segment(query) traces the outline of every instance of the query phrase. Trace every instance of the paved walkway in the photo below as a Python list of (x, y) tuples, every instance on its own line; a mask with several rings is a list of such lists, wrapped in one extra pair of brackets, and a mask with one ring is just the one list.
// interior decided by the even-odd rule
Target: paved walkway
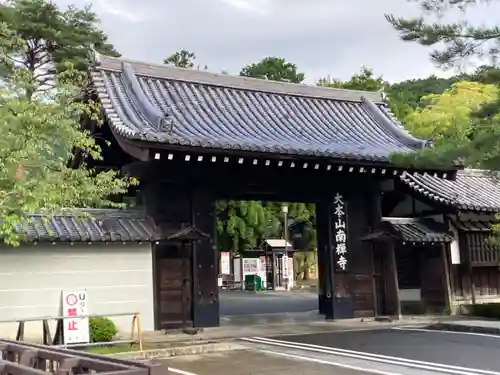
[(260, 316), (249, 316), (248, 321), (243, 317), (239, 317), (237, 323), (214, 328), (207, 328), (195, 335), (189, 335), (178, 332), (168, 333), (157, 332), (145, 333), (144, 340), (146, 344), (160, 344), (165, 343), (169, 344), (179, 342), (191, 342), (194, 344), (198, 342), (246, 337), (261, 336), (270, 336), (304, 334), (319, 332), (333, 332), (338, 331), (372, 329), (405, 325), (426, 325), (438, 323), (442, 318), (429, 316), (423, 317), (407, 317), (399, 321), (391, 322), (376, 322), (372, 319), (367, 319), (363, 321), (359, 318), (336, 321), (325, 321), (323, 317), (316, 313), (297, 313), (295, 314), (276, 314)]
[(219, 293), (220, 313), (223, 316), (233, 316), (254, 314), (289, 313), (313, 311), (318, 309), (318, 294), (305, 290), (303, 291), (293, 291), (289, 292), (273, 291), (258, 293), (253, 293), (238, 291), (223, 291)]
[(366, 373), (347, 368), (335, 367), (325, 364), (298, 360), (281, 356), (277, 356), (255, 351), (246, 350), (240, 351), (190, 356), (184, 356), (161, 361), (165, 369), (167, 374), (172, 375), (176, 374), (185, 375), (285, 375), (365, 375)]
[(433, 329), (450, 331), (465, 332), (469, 332), (487, 334), (491, 334), (500, 335), (500, 320), (494, 320), (475, 318), (466, 318), (464, 317), (441, 322), (431, 325), (429, 328)]

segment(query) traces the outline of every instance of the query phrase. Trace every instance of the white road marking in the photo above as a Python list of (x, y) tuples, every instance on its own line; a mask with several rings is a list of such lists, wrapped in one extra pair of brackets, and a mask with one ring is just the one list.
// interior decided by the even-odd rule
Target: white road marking
[(333, 354), (335, 355), (395, 365), (432, 371), (460, 375), (500, 375), (500, 372), (462, 367), (422, 361), (408, 359), (399, 357), (395, 357), (369, 353), (315, 345), (302, 343), (298, 343), (258, 337), (244, 338), (242, 340), (259, 344), (279, 346), (289, 348), (316, 352), (326, 354)]
[(190, 372), (174, 368), (170, 367), (168, 367), (167, 370), (174, 373), (181, 375), (197, 375), (197, 374)]
[(465, 335), (476, 336), (487, 337), (491, 338), (500, 339), (500, 335), (472, 332), (448, 331), (444, 330), (438, 330), (419, 328), (406, 327), (402, 326), (404, 327), (395, 327), (391, 328), (392, 330), (407, 331), (411, 331), (444, 334), (454, 334)]
[(319, 359), (318, 358), (308, 357), (297, 355), (285, 353), (266, 350), (260, 350), (258, 351), (269, 354), (281, 356), (294, 359), (328, 365), (344, 368), (356, 371), (365, 372), (381, 375), (403, 375), (403, 374), (378, 370), (359, 367), (337, 362), (328, 361)]

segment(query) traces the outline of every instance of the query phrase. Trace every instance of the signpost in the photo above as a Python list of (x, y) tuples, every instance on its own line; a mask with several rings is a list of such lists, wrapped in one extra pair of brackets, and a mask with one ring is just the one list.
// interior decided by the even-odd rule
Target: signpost
[(336, 265), (339, 270), (346, 271), (348, 264), (347, 256), (348, 252), (347, 243), (346, 218), (344, 197), (341, 194), (337, 193), (334, 198), (334, 221), (335, 219), (334, 227), (335, 243)]
[(220, 273), (223, 275), (228, 275), (231, 273), (230, 268), (230, 253), (228, 252), (221, 252), (220, 255)]
[(243, 280), (245, 275), (258, 275), (260, 266), (259, 268), (260, 259), (256, 258), (244, 258), (243, 261)]
[(90, 339), (89, 330), (89, 318), (81, 318), (80, 316), (89, 314), (88, 309), (88, 295), (87, 290), (79, 290), (75, 291), (62, 291), (62, 315), (68, 319), (64, 319), (63, 326), (64, 344), (89, 343)]

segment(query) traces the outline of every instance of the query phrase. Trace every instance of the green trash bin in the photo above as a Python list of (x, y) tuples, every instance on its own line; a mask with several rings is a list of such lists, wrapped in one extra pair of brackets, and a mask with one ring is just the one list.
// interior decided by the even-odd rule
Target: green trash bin
[(254, 291), (254, 292), (263, 290), (262, 285), (262, 280), (260, 276), (258, 275), (245, 275), (244, 284), (245, 282), (245, 290), (250, 291)]

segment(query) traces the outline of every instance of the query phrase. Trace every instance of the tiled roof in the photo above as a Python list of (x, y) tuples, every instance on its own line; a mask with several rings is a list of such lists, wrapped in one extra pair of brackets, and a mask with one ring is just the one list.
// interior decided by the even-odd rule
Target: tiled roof
[(449, 180), (425, 173), (423, 174), (416, 173), (412, 174), (406, 173), (401, 176), (403, 183), (410, 187), (418, 193), (428, 198), (443, 204), (455, 207), (461, 210), (468, 211), (476, 211), (495, 212), (500, 211), (500, 181), (488, 171), (468, 169), (457, 172), (456, 181)]
[(283, 239), (267, 239), (266, 238), (265, 243), (271, 247), (287, 247), (292, 248), (292, 245), (288, 242)]
[(362, 239), (374, 241), (387, 237), (404, 242), (449, 242), (453, 241), (453, 236), (448, 232), (443, 224), (430, 219), (398, 218), (383, 218), (383, 220), (372, 232)]
[(28, 220), (19, 230), (24, 232), (27, 241), (32, 242), (38, 241), (43, 242), (124, 242), (153, 241), (158, 239), (156, 228), (154, 221), (140, 212), (120, 210), (86, 210), (90, 216), (82, 216), (78, 214), (60, 214), (49, 217), (33, 214), (28, 215)]
[(461, 220), (456, 223), (456, 227), (460, 230), (464, 231), (465, 232), (489, 232), (492, 230), (492, 226), (499, 223), (497, 223), (493, 221), (475, 220)]
[(381, 93), (336, 89), (217, 74), (196, 70), (128, 61), (99, 55), (97, 65), (92, 72), (93, 83), (113, 132), (128, 139), (168, 145), (176, 145), (224, 150), (241, 150), (253, 152), (315, 156), (356, 160), (387, 162), (389, 154), (393, 152), (408, 152), (425, 146), (426, 142), (411, 137), (394, 118), (382, 100)]

